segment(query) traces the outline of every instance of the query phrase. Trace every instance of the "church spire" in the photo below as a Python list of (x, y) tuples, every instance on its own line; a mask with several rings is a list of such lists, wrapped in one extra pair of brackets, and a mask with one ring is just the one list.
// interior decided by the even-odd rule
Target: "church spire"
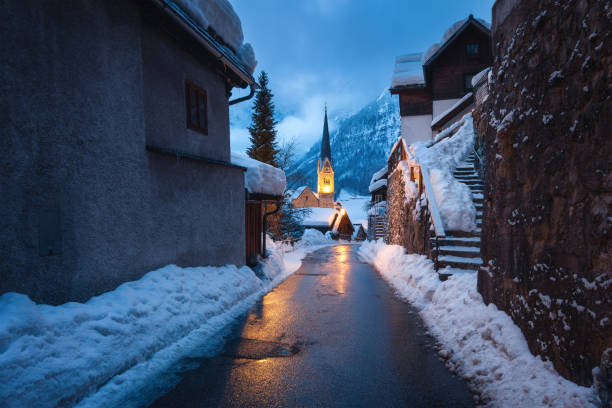
[(321, 163), (324, 163), (325, 159), (328, 159), (332, 164), (332, 158), (331, 153), (329, 133), (328, 127), (327, 110), (327, 106), (325, 103), (325, 112), (323, 132), (321, 147), (321, 152), (320, 157)]

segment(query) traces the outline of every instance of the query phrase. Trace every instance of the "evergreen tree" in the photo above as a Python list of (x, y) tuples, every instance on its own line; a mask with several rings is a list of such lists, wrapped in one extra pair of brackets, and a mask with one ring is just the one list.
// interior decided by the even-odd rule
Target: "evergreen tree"
[(253, 107), (252, 122), (249, 128), (251, 145), (247, 150), (248, 156), (259, 161), (278, 167), (277, 155), (279, 151), (276, 139), (276, 131), (275, 127), (277, 122), (274, 118), (274, 104), (272, 101), (273, 94), (268, 87), (268, 76), (266, 72), (262, 71), (259, 77), (259, 84), (260, 88), (256, 95)]

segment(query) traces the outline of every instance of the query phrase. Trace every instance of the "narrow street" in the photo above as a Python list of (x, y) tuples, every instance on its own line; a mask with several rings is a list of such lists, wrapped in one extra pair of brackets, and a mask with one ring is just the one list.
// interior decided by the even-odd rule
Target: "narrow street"
[(396, 298), (388, 286), (371, 266), (360, 261), (357, 256), (357, 246), (341, 245), (319, 250), (305, 258), (300, 269), (256, 304), (235, 329), (235, 340), (229, 342), (218, 357), (200, 360), (200, 367), (184, 373), (181, 380), (173, 390), (153, 403), (152, 407), (333, 407), (337, 406), (388, 407), (462, 407), (473, 406), (472, 396), (465, 383), (448, 372), (431, 346), (433, 341), (424, 331), (419, 319), (410, 306)]

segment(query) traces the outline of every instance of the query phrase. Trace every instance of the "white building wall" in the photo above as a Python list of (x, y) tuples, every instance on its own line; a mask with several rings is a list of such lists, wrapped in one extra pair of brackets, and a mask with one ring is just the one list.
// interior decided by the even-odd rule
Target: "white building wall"
[(458, 101), (461, 99), (459, 98), (455, 98), (457, 99), (434, 100), (433, 103), (433, 118), (437, 117), (437, 116), (445, 111), (451, 107)]
[(401, 135), (407, 145), (417, 141), (426, 141), (431, 140), (432, 136), (431, 125), (432, 117), (431, 113), (426, 115), (410, 116), (401, 116)]

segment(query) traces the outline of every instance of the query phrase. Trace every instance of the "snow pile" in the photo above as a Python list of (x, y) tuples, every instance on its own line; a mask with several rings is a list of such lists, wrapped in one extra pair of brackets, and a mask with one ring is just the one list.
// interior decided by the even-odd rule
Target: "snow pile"
[[(476, 210), (473, 203), (471, 193), (468, 186), (460, 182), (453, 177), (454, 170), (473, 149), (474, 133), (472, 115), (468, 113), (451, 127), (440, 134), (437, 143), (430, 145), (426, 142), (416, 142), (410, 146), (411, 156), (415, 158), (418, 163), (428, 169), (433, 190), (446, 230), (472, 231), (476, 230)], [(447, 137), (448, 134), (457, 131), (454, 135)]]
[(421, 62), (422, 57), (422, 53), (414, 53), (412, 54), (398, 56), (395, 61), (395, 65), (393, 73), (391, 87), (411, 85), (420, 85), (425, 83), (423, 73)]
[(385, 166), (373, 174), (372, 178), (371, 179), (369, 187), (369, 191), (370, 193), (374, 191), (383, 186), (386, 186), (387, 184), (386, 176), (388, 171), (387, 165), (385, 165)]
[(190, 353), (219, 352), (213, 346), (223, 341), (222, 331), (253, 305), (255, 301), (300, 267), (304, 255), (322, 246), (315, 243), (329, 244), (318, 236), (316, 243), (309, 232), (308, 241), (295, 248), (271, 241), (267, 243), (270, 254), (263, 266), (263, 278), (259, 279), (250, 268), (233, 266), (181, 268), (173, 264), (148, 273), (139, 280), (123, 284), (113, 291), (92, 298), (85, 303), (72, 302), (57, 306), (36, 304), (23, 294), (7, 293), (0, 296), (0, 399), (3, 407), (49, 407), (73, 405), (78, 402), (83, 406), (138, 406), (139, 391)]
[(212, 31), (231, 47), (238, 56), (249, 71), (252, 74), (257, 63), (252, 46), (248, 43), (243, 43), (244, 38), (240, 19), (229, 2), (228, 0), (174, 0), (179, 7), (190, 17), (194, 20), (196, 24), (205, 30)]
[(277, 196), (282, 195), (286, 186), (286, 180), (284, 171), (268, 164), (252, 159), (241, 153), (231, 153), (231, 162), (236, 165), (247, 168), (245, 175), (245, 188), (251, 193), (267, 194)]
[(314, 229), (305, 229), (305, 230), (300, 240), (296, 245), (301, 248), (301, 247), (305, 247), (319, 245), (325, 245), (330, 243), (330, 241), (323, 233), (318, 230)]
[(400, 296), (418, 308), (423, 320), (440, 345), (439, 355), (447, 360), (447, 366), (457, 372), (482, 394), (487, 405), (493, 407), (591, 407), (596, 397), (592, 388), (581, 387), (561, 377), (553, 368), (552, 364), (532, 355), (520, 330), (506, 313), (500, 311), (492, 304), (486, 306), (476, 288), (476, 274), (453, 275), (446, 282), (440, 282), (431, 261), (422, 255), (406, 254), (404, 248), (394, 245), (386, 245), (381, 240), (366, 242), (359, 249), (360, 259), (373, 265), (394, 288)]

